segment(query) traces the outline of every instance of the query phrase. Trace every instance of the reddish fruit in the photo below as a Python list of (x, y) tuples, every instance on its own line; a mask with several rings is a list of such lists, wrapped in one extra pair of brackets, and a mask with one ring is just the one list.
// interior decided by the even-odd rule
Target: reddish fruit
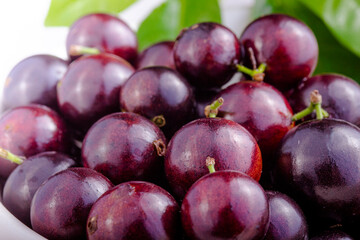
[(7, 179), (4, 186), (3, 195), (3, 200), (2, 202), (7, 209), (15, 216), (24, 223), (29, 226), (31, 226), (30, 219), (30, 208), (32, 199), (36, 191), (44, 181), (56, 173), (76, 165), (75, 161), (64, 154), (52, 151), (48, 152), (43, 152), (30, 157), (13, 171)]
[(282, 91), (285, 91), (296, 86), (302, 79), (311, 75), (316, 68), (318, 57), (318, 44), (316, 38), (311, 29), (302, 22), (289, 16), (281, 14), (270, 14), (259, 18), (249, 24), (242, 34), (240, 38), (244, 62), (244, 65), (252, 69), (253, 65), (251, 55), (253, 51), (256, 64), (266, 63), (265, 77), (264, 81), (273, 85)]
[(113, 186), (109, 180), (101, 174), (91, 169), (85, 168), (70, 168), (54, 175), (44, 182), (35, 193), (31, 206), (31, 224), (34, 231), (49, 239), (66, 239), (73, 240), (86, 239), (86, 221), (91, 208), (95, 201), (105, 192)]
[(113, 113), (102, 118), (93, 125), (85, 136), (82, 147), (82, 162), (85, 167), (91, 168), (103, 174), (116, 184), (127, 181), (134, 180), (153, 180), (161, 175), (163, 168), (163, 163), (160, 155), (164, 155), (166, 140), (160, 129), (153, 123), (149, 120), (135, 113)]
[(108, 191), (96, 201), (91, 210), (87, 222), (87, 235), (89, 240), (105, 239), (110, 240), (124, 239), (122, 240), (143, 239), (180, 239), (181, 227), (179, 215), (179, 206), (171, 195), (163, 189), (151, 183), (136, 181), (132, 181), (120, 184)]
[(118, 98), (120, 90), (125, 82), (134, 71), (133, 67), (123, 59), (113, 55), (104, 53), (102, 54), (87, 56), (80, 58), (72, 63), (62, 79), (59, 83), (57, 89), (59, 107), (65, 118), (79, 129), (85, 132), (90, 128), (92, 124), (102, 117), (108, 114), (119, 111), (119, 105)]
[(66, 48), (69, 56), (73, 59), (79, 56), (72, 56), (71, 50), (73, 46), (79, 45), (98, 49), (101, 52), (111, 53), (123, 58), (131, 63), (135, 63), (137, 55), (137, 49), (138, 45), (136, 36), (133, 30), (131, 30), (127, 24), (118, 18), (108, 14), (97, 13), (87, 15), (80, 18), (70, 27), (66, 41)]
[(163, 41), (165, 42), (160, 42), (153, 45), (152, 45), (144, 50), (140, 53), (137, 59), (136, 68), (139, 69), (152, 66), (163, 66), (171, 68), (175, 70), (173, 51), (174, 42), (172, 41)]
[(170, 138), (182, 126), (193, 119), (194, 111), (194, 99), (192, 90), (190, 86), (184, 78), (180, 74), (173, 70), (165, 67), (161, 67), (150, 67), (138, 70), (125, 82), (120, 92), (120, 102), (121, 108), (125, 111), (134, 112), (151, 119), (161, 116), (164, 121), (162, 126), (161, 121), (158, 125), (167, 137)]
[(182, 199), (193, 183), (201, 177), (207, 174), (208, 170), (204, 164), (205, 159), (210, 156), (216, 160), (216, 165), (218, 170), (237, 170), (247, 174), (256, 180), (260, 179), (262, 168), (262, 160), (260, 150), (253, 136), (242, 126), (230, 120), (218, 118), (205, 118), (192, 121), (180, 129), (173, 137), (169, 143), (165, 158), (165, 170), (168, 181), (172, 189), (174, 194), (178, 199)]
[(269, 206), (263, 189), (257, 182), (245, 174), (235, 171), (217, 171), (217, 172), (206, 175), (193, 184), (187, 193), (183, 201), (181, 208), (181, 214), (183, 227), (187, 235), (191, 239), (235, 239), (250, 240), (263, 239), (268, 228), (269, 220)]
[(53, 109), (57, 109), (56, 85), (63, 76), (67, 69), (68, 65), (64, 60), (54, 56), (42, 54), (44, 55), (33, 55), (21, 61), (12, 69), (7, 78), (4, 86), (2, 100), (2, 109), (3, 111), (11, 108), (23, 105), (32, 104), (32, 103), (45, 105)]
[[(46, 151), (56, 151), (65, 153), (69, 152), (71, 146), (67, 128), (64, 122), (56, 112), (45, 106), (41, 105), (31, 104), (32, 105), (20, 106), (9, 110), (2, 115), (0, 119), (0, 146), (5, 149), (19, 156), (29, 157), (38, 153)], [(0, 158), (0, 177), (7, 178), (17, 165), (3, 158)]]
[(236, 65), (240, 60), (240, 47), (239, 42), (235, 34), (229, 29), (222, 25), (211, 22), (206, 22), (202, 23), (196, 24), (182, 31), (175, 41), (174, 50), (174, 57), (176, 69), (190, 82), (190, 84), (198, 88), (211, 88), (220, 87), (230, 80), (236, 71)]

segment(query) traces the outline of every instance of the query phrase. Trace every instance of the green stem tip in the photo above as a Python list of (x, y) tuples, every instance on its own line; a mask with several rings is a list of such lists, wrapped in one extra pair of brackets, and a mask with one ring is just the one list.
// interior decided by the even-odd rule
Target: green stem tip
[(83, 46), (79, 45), (71, 45), (69, 51), (69, 55), (72, 56), (88, 55), (92, 55), (99, 54), (100, 52), (100, 50), (96, 48)]
[(237, 65), (237, 67), (238, 71), (239, 71), (246, 74), (250, 76), (256, 81), (263, 81), (265, 75), (264, 73), (266, 69), (266, 65), (265, 63), (261, 63), (259, 67), (256, 69), (251, 69), (246, 67), (242, 65)]
[(310, 95), (310, 105), (306, 108), (303, 110), (297, 113), (292, 117), (292, 121), (296, 121), (301, 119), (309, 115), (315, 110), (316, 112), (316, 118), (320, 120), (329, 116), (329, 114), (321, 107), (322, 97), (319, 92), (318, 90), (313, 90)]
[(166, 120), (164, 116), (163, 115), (159, 115), (157, 116), (156, 116), (152, 118), (152, 122), (153, 122), (159, 127), (164, 127), (166, 124)]
[(214, 164), (215, 166), (215, 159), (209, 156), (206, 158), (206, 165), (208, 168), (210, 173), (214, 173), (215, 171)]
[(10, 161), (19, 165), (22, 164), (25, 158), (23, 157), (18, 156), (0, 147), (0, 157), (1, 157)]
[(224, 100), (222, 97), (220, 97), (211, 104), (205, 107), (205, 108), (204, 112), (206, 117), (211, 118), (216, 118), (218, 111), (222, 104), (223, 104)]

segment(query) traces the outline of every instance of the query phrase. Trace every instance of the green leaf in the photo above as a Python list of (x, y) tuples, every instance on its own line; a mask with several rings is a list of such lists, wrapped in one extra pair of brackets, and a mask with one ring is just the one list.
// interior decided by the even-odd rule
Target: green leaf
[(153, 11), (142, 23), (139, 28), (137, 34), (140, 50), (141, 50), (159, 41), (174, 40), (183, 28), (188, 27), (196, 23), (207, 21), (217, 22), (221, 22), (220, 9), (217, 0), (167, 0)]
[[(317, 67), (314, 74), (334, 72), (332, 73), (339, 73), (348, 76), (352, 78), (360, 83), (360, 71), (358, 71), (358, 63), (360, 62), (360, 58), (345, 47), (337, 40), (332, 33), (320, 18), (311, 11), (306, 6), (301, 3), (304, 0), (258, 0), (257, 4), (259, 5), (255, 13), (254, 18), (271, 12), (276, 13), (282, 13), (290, 15), (306, 23), (313, 31), (317, 39), (319, 47), (319, 58)], [(316, 2), (319, 0), (311, 0)], [(263, 11), (258, 10), (263, 8)]]
[(359, 56), (360, 56), (360, 0), (298, 0), (305, 5), (315, 14), (321, 19), (336, 38), (346, 47)]
[(52, 0), (50, 6), (47, 16), (45, 20), (45, 26), (70, 26), (74, 21), (83, 16), (92, 13), (99, 12), (112, 14), (116, 14), (120, 12), (125, 9), (132, 4), (138, 0)]

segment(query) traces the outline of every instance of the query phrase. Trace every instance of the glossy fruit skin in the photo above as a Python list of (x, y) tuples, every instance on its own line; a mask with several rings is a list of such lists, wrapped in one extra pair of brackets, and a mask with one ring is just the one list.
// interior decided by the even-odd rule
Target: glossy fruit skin
[(237, 170), (246, 173), (257, 181), (260, 179), (262, 168), (262, 160), (260, 150), (253, 136), (244, 128), (240, 125), (230, 120), (218, 118), (205, 118), (195, 120), (182, 127), (173, 137), (169, 142), (165, 157), (165, 173), (174, 196), (180, 200), (184, 197), (187, 191), (195, 181), (209, 172), (205, 164), (206, 158), (211, 157), (216, 160), (215, 170)]
[(259, 18), (248, 25), (240, 37), (240, 43), (241, 43), (244, 65), (252, 69), (253, 68), (250, 57), (249, 47), (253, 50), (258, 67), (262, 63), (266, 63), (265, 77), (264, 81), (273, 85), (282, 91), (285, 91), (297, 85), (302, 79), (311, 75), (316, 68), (318, 57), (318, 44), (315, 36), (309, 27), (302, 22), (289, 16), (281, 14), (270, 14)]
[(187, 193), (182, 203), (181, 210), (181, 217), (184, 230), (190, 239), (239, 239), (243, 240), (252, 239), (263, 239), (268, 228), (269, 220), (269, 207), (264, 190), (257, 182), (245, 174), (235, 171), (225, 170), (209, 174), (201, 178), (193, 184)]
[[(0, 119), (0, 146), (14, 154), (21, 156), (28, 157), (46, 151), (55, 151), (67, 153), (70, 149), (71, 145), (67, 128), (64, 122), (56, 112), (45, 106), (34, 104), (16, 107), (5, 112)], [(0, 158), (0, 177), (7, 178), (10, 174), (18, 165), (5, 159)]]
[(149, 120), (135, 113), (113, 113), (102, 118), (93, 125), (85, 136), (82, 147), (82, 162), (85, 167), (91, 168), (103, 174), (116, 184), (127, 181), (134, 180), (152, 180), (160, 174), (159, 171), (163, 170), (163, 165), (162, 160), (158, 155), (154, 143), (155, 140), (162, 140), (166, 145), (166, 140), (160, 129), (153, 123)]
[(75, 161), (65, 154), (53, 151), (48, 151), (37, 154), (30, 157), (13, 171), (6, 180), (3, 192), (3, 200), (2, 202), (7, 209), (16, 217), (28, 226), (31, 226), (30, 219), (30, 208), (32, 199), (36, 191), (44, 181), (48, 179), (51, 176), (65, 169), (76, 166)]
[(205, 113), (204, 111), (206, 106), (211, 104), (212, 102), (216, 100), (216, 95), (222, 90), (218, 88), (214, 88), (212, 89), (205, 89), (203, 90), (199, 89), (195, 89), (194, 93), (195, 97), (196, 106), (196, 110), (195, 112), (196, 118), (206, 118)]
[(264, 240), (279, 240), (283, 239), (292, 240), (308, 240), (308, 228), (304, 213), (295, 201), (286, 195), (279, 192), (271, 191), (266, 191), (266, 195), (269, 202), (270, 215), (269, 220), (269, 227)]
[(31, 206), (31, 225), (36, 232), (49, 239), (86, 239), (86, 221), (91, 208), (95, 201), (105, 192), (114, 186), (109, 180), (101, 174), (91, 169), (85, 168), (70, 168), (54, 175), (44, 182), (35, 193)]
[(176, 68), (190, 83), (192, 85), (198, 88), (209, 88), (220, 87), (230, 80), (236, 71), (236, 65), (241, 61), (240, 48), (239, 42), (235, 34), (227, 28), (219, 24), (210, 22), (205, 22), (203, 23), (196, 24), (186, 29), (184, 29), (176, 39), (174, 47), (174, 59)]
[(354, 238), (349, 235), (341, 230), (337, 228), (331, 228), (333, 229), (328, 229), (320, 233), (316, 234), (317, 235), (313, 237), (309, 240), (354, 240)]
[(181, 127), (190, 121), (194, 118), (194, 99), (192, 89), (185, 79), (178, 73), (171, 69), (157, 66), (138, 70), (125, 82), (120, 92), (120, 107), (125, 111), (137, 113), (151, 120), (156, 116), (163, 115), (167, 124), (161, 128), (165, 135), (169, 138)]
[(179, 239), (181, 228), (178, 204), (168, 192), (156, 185), (148, 182), (138, 181), (131, 181), (120, 184), (108, 191), (96, 201), (90, 212), (87, 223), (87, 235), (89, 240), (104, 239), (110, 240), (121, 239), (125, 240), (140, 239)]
[[(322, 107), (329, 113), (331, 118), (337, 118), (345, 120), (354, 124), (360, 127), (360, 87), (358, 83), (351, 79), (345, 76), (337, 74), (321, 74), (303, 80), (300, 83), (290, 96), (289, 101), (295, 112), (298, 112), (306, 108), (310, 103), (310, 93), (314, 90), (318, 90), (322, 97)], [(313, 114), (308, 118), (315, 119), (315, 114)]]
[(305, 122), (291, 129), (285, 136), (280, 147), (278, 157), (274, 169), (274, 174), (277, 186), (284, 192), (291, 196), (302, 208), (307, 215), (316, 221), (324, 219), (333, 223), (345, 223), (358, 222), (360, 214), (360, 201), (358, 196), (358, 192), (360, 188), (360, 168), (359, 161), (360, 129), (354, 125), (343, 120), (329, 119), (324, 119)]
[(69, 55), (70, 56), (69, 52), (71, 45), (81, 45), (81, 46), (97, 48), (101, 52), (111, 53), (123, 58), (131, 63), (135, 63), (137, 55), (137, 49), (138, 45), (136, 36), (133, 30), (132, 31), (125, 22), (114, 16), (108, 14), (96, 13), (84, 16), (75, 21), (69, 30), (66, 41), (66, 48)]
[(152, 66), (163, 66), (168, 67), (175, 70), (175, 67), (173, 51), (174, 41), (162, 41), (164, 42), (159, 42), (150, 46), (142, 51), (139, 55), (136, 62), (136, 68), (139, 69)]
[(288, 102), (282, 94), (274, 87), (269, 84), (263, 82), (247, 81), (242, 81), (229, 86), (220, 92), (216, 97), (216, 99), (221, 97), (225, 100), (219, 111), (218, 116), (237, 122), (248, 130), (255, 138), (261, 150), (263, 156), (273, 155), (284, 135), (293, 127), (292, 118), (293, 112)]
[(53, 109), (57, 109), (56, 85), (62, 77), (67, 69), (68, 65), (66, 61), (55, 56), (43, 54), (41, 55), (34, 55), (24, 59), (14, 66), (7, 77), (3, 90), (2, 103), (2, 111), (15, 107), (23, 105), (32, 104), (32, 103), (45, 105)]
[(85, 132), (92, 124), (102, 117), (110, 113), (119, 111), (119, 105), (118, 98), (120, 89), (125, 82), (134, 71), (133, 67), (123, 59), (110, 54), (103, 53), (95, 55), (87, 56), (78, 59), (72, 63), (57, 87), (58, 100), (59, 108), (66, 119), (78, 128)]

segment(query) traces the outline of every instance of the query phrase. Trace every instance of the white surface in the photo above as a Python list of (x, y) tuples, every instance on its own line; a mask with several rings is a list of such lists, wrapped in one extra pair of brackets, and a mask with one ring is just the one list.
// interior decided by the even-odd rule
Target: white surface
[[(51, 0), (30, 1), (28, 0), (12, 0), (10, 1), (2, 1), (0, 4), (0, 27), (1, 31), (0, 40), (0, 100), (2, 95), (2, 87), (7, 76), (10, 71), (18, 62), (27, 57), (36, 54), (51, 54), (66, 59), (65, 42), (67, 32), (67, 28), (61, 27), (45, 28), (43, 24)], [(248, 22), (249, 14), (249, 10), (256, 0), (221, 0), (223, 23), (235, 32), (238, 36)], [(0, 240), (31, 240), (44, 239), (24, 225), (14, 217), (0, 203)], [(165, 0), (140, 0), (121, 14), (120, 17), (128, 23), (135, 31), (139, 24), (152, 9)]]

